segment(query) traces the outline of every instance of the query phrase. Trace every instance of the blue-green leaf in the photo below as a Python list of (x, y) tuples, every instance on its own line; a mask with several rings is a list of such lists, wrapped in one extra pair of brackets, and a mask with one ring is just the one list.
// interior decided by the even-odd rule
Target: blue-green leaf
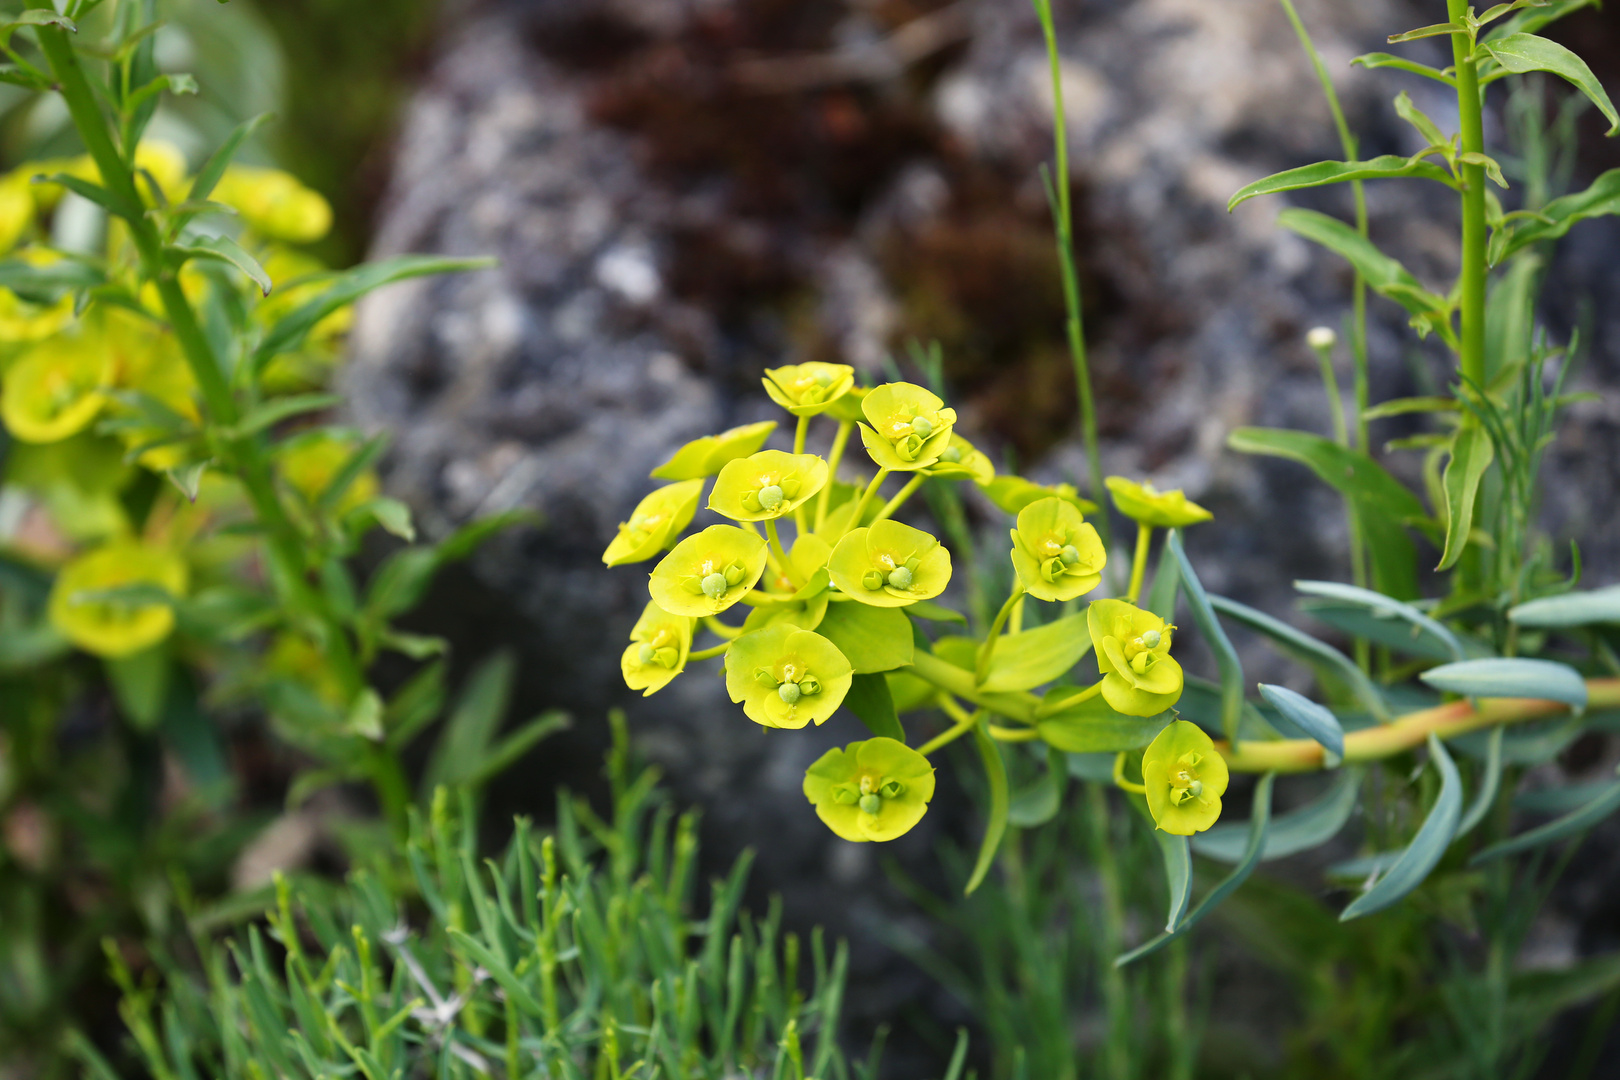
[(986, 722), (982, 720), (973, 727), (974, 742), (985, 770), (990, 804), (985, 831), (974, 868), (963, 893), (970, 896), (980, 885), (989, 871), (1007, 827), (1009, 812), (1009, 796), (1007, 774), (999, 746), (986, 730)]
[[(1410, 604), (1375, 591), (1345, 584), (1322, 581), (1296, 580), (1293, 585), (1301, 593), (1357, 606), (1369, 612), (1380, 621), (1388, 623), (1399, 621), (1408, 624), (1409, 630), (1393, 629), (1391, 635), (1375, 638), (1379, 643), (1401, 648), (1396, 642), (1409, 640), (1406, 650), (1435, 658), (1461, 660), (1465, 656), (1461, 643), (1448, 628)], [(1323, 609), (1305, 608), (1318, 615)]]
[(198, 171), (187, 197), (189, 201), (200, 203), (209, 198), (243, 142), (248, 138), (263, 124), (272, 118), (271, 113), (262, 113), (237, 126), (231, 133), (209, 157)]
[(1494, 859), (1545, 845), (1564, 837), (1587, 830), (1620, 809), (1620, 780), (1606, 786), (1582, 807), (1555, 820), (1482, 850), (1471, 859), (1471, 865), (1477, 865)]
[(1258, 685), (1260, 693), (1278, 711), (1272, 722), (1282, 734), (1314, 740), (1324, 747), (1326, 754), (1325, 764), (1330, 768), (1335, 767), (1344, 757), (1344, 733), (1338, 718), (1326, 708), (1285, 687), (1262, 683)]
[(1600, 83), (1585, 61), (1565, 46), (1530, 33), (1515, 33), (1499, 39), (1482, 42), (1478, 48), (1500, 64), (1506, 71), (1518, 74), (1540, 71), (1556, 74), (1581, 90), (1599, 109), (1610, 123), (1609, 136), (1620, 134), (1620, 115)]
[(1340, 681), (1348, 687), (1362, 705), (1381, 723), (1390, 719), (1387, 703), (1368, 677), (1355, 663), (1337, 649), (1273, 617), (1241, 603), (1224, 597), (1212, 596), (1210, 601), (1218, 611), (1267, 636), (1285, 653), (1310, 666), (1323, 678)]
[(1217, 907), (1250, 876), (1264, 851), (1270, 819), (1272, 790), (1275, 773), (1265, 773), (1256, 784), (1248, 829), (1248, 841), (1241, 861), (1179, 924), (1174, 933), (1162, 933), (1140, 946), (1116, 958), (1114, 962), (1115, 967), (1121, 967), (1157, 951), (1174, 938), (1188, 932)]
[(1420, 679), (1439, 690), (1467, 696), (1488, 698), (1517, 697), (1561, 702), (1579, 710), (1587, 704), (1587, 686), (1581, 675), (1568, 665), (1553, 661), (1524, 658), (1492, 658), (1463, 661), (1440, 666), (1421, 673)]
[[(1271, 820), (1260, 861), (1269, 861), (1316, 848), (1338, 834), (1349, 819), (1357, 803), (1361, 774), (1359, 769), (1347, 768), (1337, 771), (1332, 787), (1307, 805)], [(1191, 839), (1194, 853), (1215, 861), (1231, 864), (1242, 862), (1248, 841), (1249, 827), (1242, 823), (1221, 823)]]
[(1486, 470), (1494, 459), (1494, 446), (1486, 431), (1476, 422), (1469, 420), (1463, 423), (1454, 436), (1450, 459), (1445, 470), (1443, 482), (1447, 513), (1444, 552), (1437, 570), (1449, 570), (1462, 555), (1472, 531), (1476, 498)]
[(1461, 819), (1456, 836), (1460, 838), (1473, 830), (1484, 818), (1494, 803), (1499, 785), (1503, 762), (1503, 725), (1495, 725), (1489, 734), (1486, 759), (1482, 767), (1481, 783), (1472, 803)]
[(1425, 160), (1413, 160), (1397, 155), (1385, 155), (1363, 162), (1324, 161), (1274, 174), (1246, 185), (1231, 197), (1228, 204), (1229, 212), (1249, 199), (1259, 196), (1347, 182), (1399, 178), (1420, 178), (1434, 180), (1455, 188), (1457, 183), (1446, 170)]
[(1159, 846), (1165, 869), (1168, 898), (1165, 933), (1175, 933), (1190, 904), (1192, 888), (1192, 871), (1188, 837), (1174, 835), (1155, 829), (1153, 835)]
[(1514, 225), (1511, 237), (1506, 241), (1499, 258), (1505, 258), (1534, 243), (1562, 238), (1578, 222), (1592, 218), (1620, 213), (1620, 168), (1605, 171), (1584, 191), (1556, 198), (1540, 209), (1536, 219)]
[(1432, 67), (1391, 54), (1380, 52), (1373, 52), (1354, 58), (1351, 62), (1351, 66), (1361, 66), (1369, 69), (1382, 68), (1392, 68), (1423, 76), (1440, 82), (1455, 90), (1455, 79)]
[(1398, 902), (1419, 886), (1439, 862), (1456, 833), (1461, 811), (1461, 783), (1456, 766), (1440, 741), (1431, 733), (1428, 738), (1430, 756), (1441, 777), (1441, 788), (1434, 805), (1414, 838), (1373, 886), (1347, 906), (1340, 916), (1342, 922), (1382, 910)]
[(1173, 622), (1180, 585), (1179, 567), (1174, 554), (1168, 545), (1163, 545), (1157, 564), (1147, 602), (1147, 609), (1168, 622)]
[(1054, 818), (1060, 808), (1068, 778), (1067, 761), (1059, 750), (1049, 747), (1046, 753), (1048, 768), (1039, 778), (1011, 794), (1009, 805), (1009, 823), (1020, 828), (1030, 828), (1045, 824)]
[(1221, 627), (1210, 600), (1185, 554), (1179, 530), (1172, 530), (1167, 537), (1166, 547), (1174, 553), (1195, 623), (1215, 655), (1220, 676), (1222, 705), (1222, 730), (1230, 740), (1238, 735), (1244, 702), (1244, 683), (1242, 667), (1235, 648)]
[(1562, 628), (1602, 624), (1620, 624), (1620, 584), (1590, 591), (1569, 593), (1562, 595), (1537, 599), (1515, 606), (1508, 611), (1508, 618), (1522, 627), (1543, 628)]
[(1424, 288), (1415, 277), (1396, 260), (1379, 251), (1372, 242), (1346, 223), (1319, 212), (1292, 207), (1279, 215), (1278, 224), (1305, 238), (1330, 249), (1351, 263), (1374, 291), (1400, 304), (1415, 316), (1442, 314), (1448, 309), (1446, 300)]

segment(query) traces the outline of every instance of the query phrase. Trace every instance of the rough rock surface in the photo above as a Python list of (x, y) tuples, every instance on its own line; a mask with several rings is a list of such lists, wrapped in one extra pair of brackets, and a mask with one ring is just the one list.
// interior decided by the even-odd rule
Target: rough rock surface
[[(689, 674), (652, 699), (631, 701), (620, 685), (616, 657), (645, 597), (641, 569), (602, 570), (598, 554), (649, 484), (646, 473), (685, 439), (772, 415), (754, 380), (764, 364), (839, 357), (876, 373), (909, 334), (942, 339), (969, 435), (1015, 452), (1045, 480), (1082, 476), (1039, 164), (1050, 154), (1050, 85), (1037, 26), (1024, 0), (781, 2), (770, 0), (515, 0), (464, 8), (408, 118), (376, 250), (499, 255), (499, 270), (398, 286), (365, 303), (356, 328), (352, 388), (358, 421), (396, 433), (388, 481), (433, 535), (478, 515), (523, 506), (544, 514), (544, 529), (498, 540), (474, 563), (458, 625), (475, 644), (519, 633), (527, 698), (571, 708), (589, 728), (609, 705), (627, 705), (643, 748), (667, 770), (681, 799), (702, 799), (719, 858), (748, 843), (761, 850), (760, 880), (787, 895), (790, 916), (851, 932), (884, 891), (873, 853), (828, 837), (796, 794), (804, 765), (859, 729), (841, 717), (820, 733), (764, 733), (746, 722), (713, 678)], [(1279, 199), (1258, 200), (1227, 216), (1226, 197), (1250, 178), (1339, 153), (1312, 75), (1275, 0), (1088, 0), (1058, 5), (1084, 281), (1107, 469), (1179, 485), (1218, 514), (1188, 540), (1209, 587), (1284, 612), (1295, 576), (1347, 576), (1338, 501), (1299, 467), (1238, 457), (1223, 448), (1230, 429), (1252, 423), (1328, 431), (1328, 414), (1304, 330), (1343, 318), (1349, 281), (1342, 264), (1273, 225)], [(1446, 105), (1415, 80), (1346, 68), (1393, 28), (1430, 22), (1432, 2), (1301, 3), (1370, 155), (1419, 149), (1387, 107), (1401, 86), (1444, 123)], [(1620, 395), (1582, 408), (1552, 457), (1546, 516), (1556, 529), (1582, 537), (1588, 564), (1601, 579), (1620, 573), (1613, 466), (1620, 433)], [(1590, 324), (1593, 349), (1581, 381), (1593, 388), (1620, 382), (1620, 227), (1592, 224), (1565, 247), (1547, 295), (1554, 322)], [(1450, 238), (1409, 183), (1369, 188), (1375, 236), (1434, 282), (1449, 274)], [(1435, 353), (1417, 348), (1392, 306), (1373, 300), (1374, 401), (1445, 381)], [(858, 949), (856, 1011), (882, 1018), (918, 988), (910, 976)], [(899, 844), (902, 860), (924, 867), (929, 831)], [(1254, 672), (1290, 674), (1248, 642)], [(935, 830), (957, 826), (948, 807), (928, 819)], [(1336, 194), (1299, 202), (1342, 212)]]

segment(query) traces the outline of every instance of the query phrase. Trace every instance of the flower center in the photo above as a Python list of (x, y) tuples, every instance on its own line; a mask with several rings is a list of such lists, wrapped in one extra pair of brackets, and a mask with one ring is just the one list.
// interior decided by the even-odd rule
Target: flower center
[(701, 583), (702, 592), (712, 600), (717, 601), (723, 597), (728, 588), (727, 578), (725, 574), (713, 571), (702, 578)]
[(902, 565), (890, 572), (886, 579), (889, 586), (902, 590), (910, 589), (913, 583), (913, 574), (911, 570)]

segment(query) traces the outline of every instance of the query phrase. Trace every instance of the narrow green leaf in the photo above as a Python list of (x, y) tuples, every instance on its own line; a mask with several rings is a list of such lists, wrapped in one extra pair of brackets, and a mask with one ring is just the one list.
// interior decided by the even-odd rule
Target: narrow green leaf
[(308, 393), (276, 398), (257, 406), (248, 412), (234, 427), (234, 433), (238, 436), (250, 436), (268, 429), (289, 418), (311, 412), (327, 410), (340, 405), (343, 399), (339, 395), (322, 393)]
[(470, 956), (477, 966), (484, 967), (519, 1008), (531, 1016), (545, 1015), (542, 1006), (508, 965), (501, 961), (490, 948), (481, 941), (457, 927), (449, 926), (445, 928), (452, 941)]
[(206, 258), (224, 262), (238, 269), (257, 285), (264, 295), (270, 295), (272, 282), (264, 268), (254, 257), (228, 236), (218, 235), (192, 238), (185, 242), (173, 245), (172, 250), (189, 258), (194, 257)]
[(1438, 24), (1433, 24), (1409, 31), (1389, 36), (1386, 40), (1392, 44), (1399, 43), (1431, 37), (1456, 33), (1465, 33), (1465, 29), (1449, 22)]
[(69, 33), (78, 33), (77, 28), (73, 21), (49, 8), (37, 8), (7, 15), (4, 22), (0, 22), (0, 43), (7, 43), (14, 31), (23, 27), (32, 27), (47, 26), (58, 28)]
[(499, 741), (483, 758), (481, 762), (459, 783), (475, 789), (514, 765), (539, 742), (554, 733), (568, 729), (572, 723), (571, 717), (565, 712), (553, 710), (536, 717)]
[(1536, 828), (1485, 848), (1470, 859), (1470, 865), (1477, 865), (1502, 857), (1545, 845), (1571, 835), (1585, 831), (1608, 817), (1620, 808), (1620, 780), (1608, 785), (1581, 808)]
[(1385, 620), (1396, 620), (1409, 624), (1410, 630), (1396, 632), (1414, 641), (1433, 640), (1441, 651), (1440, 659), (1462, 660), (1464, 655), (1461, 643), (1448, 628), (1411, 605), (1378, 592), (1356, 586), (1326, 581), (1295, 580), (1295, 589), (1309, 596), (1319, 597), (1357, 606)]
[(255, 375), (274, 357), (299, 347), (311, 329), (324, 318), (382, 286), (414, 277), (485, 269), (496, 265), (493, 260), (408, 255), (366, 264), (337, 276), (321, 294), (295, 309), (276, 323), (254, 351), (251, 366)]
[(463, 782), (477, 771), (507, 710), (515, 672), (515, 661), (510, 653), (502, 652), (485, 661), (472, 673), (441, 735), (424, 773), (423, 791), (430, 792), (440, 785), (450, 786)]
[(1058, 749), (1049, 747), (1047, 751), (1047, 768), (1036, 780), (1012, 793), (1009, 804), (1009, 823), (1020, 828), (1032, 828), (1045, 824), (1054, 818), (1061, 806), (1062, 797), (1067, 784), (1068, 774), (1066, 758)]
[(1362, 162), (1324, 161), (1274, 174), (1246, 185), (1231, 197), (1228, 204), (1229, 212), (1246, 201), (1255, 197), (1340, 183), (1383, 179), (1418, 178), (1434, 180), (1456, 189), (1457, 183), (1444, 168), (1423, 160), (1413, 160), (1397, 155), (1385, 155)]
[(1524, 698), (1559, 702), (1580, 710), (1585, 708), (1588, 698), (1586, 682), (1573, 667), (1554, 661), (1524, 658), (1491, 658), (1462, 661), (1433, 668), (1419, 674), (1423, 681), (1439, 690), (1477, 698)]
[(368, 614), (376, 619), (386, 619), (410, 609), (418, 602), (430, 583), (440, 564), (439, 556), (433, 549), (418, 546), (403, 549), (387, 557), (369, 582), (365, 607)]
[(116, 216), (129, 220), (139, 218), (145, 211), (141, 208), (131, 207), (110, 190), (100, 185), (71, 175), (59, 173), (44, 177), (35, 177), (33, 182), (56, 184), (100, 206)]
[(352, 525), (361, 519), (368, 518), (372, 519), (387, 532), (409, 543), (415, 542), (416, 532), (409, 507), (399, 500), (390, 497), (378, 496), (367, 500), (349, 512), (345, 519)]
[(1284, 735), (1306, 738), (1318, 742), (1326, 751), (1326, 766), (1332, 769), (1344, 759), (1344, 732), (1336, 716), (1324, 707), (1285, 687), (1260, 682), (1259, 689), (1262, 697), (1276, 709), (1278, 714), (1273, 721)]
[(1174, 933), (1162, 933), (1140, 946), (1116, 958), (1113, 966), (1122, 967), (1157, 951), (1176, 937), (1187, 933), (1220, 904), (1248, 878), (1258, 864), (1265, 847), (1270, 822), (1272, 789), (1276, 774), (1267, 772), (1256, 784), (1248, 829), (1248, 839), (1240, 862), (1180, 923)]
[(1473, 801), (1461, 819), (1456, 836), (1460, 838), (1473, 830), (1493, 807), (1499, 786), (1503, 763), (1503, 748), (1504, 726), (1498, 724), (1490, 730), (1486, 761), (1482, 764), (1481, 782)]
[(1341, 921), (1346, 921), (1382, 910), (1398, 902), (1419, 886), (1439, 862), (1456, 833), (1461, 811), (1461, 782), (1455, 765), (1441, 742), (1432, 733), (1427, 737), (1431, 762), (1440, 774), (1441, 788), (1434, 805), (1414, 838), (1373, 886), (1347, 906), (1341, 914)]
[(1456, 84), (1454, 78), (1435, 68), (1384, 52), (1372, 52), (1352, 59), (1351, 66), (1361, 66), (1369, 69), (1382, 68), (1392, 68), (1423, 76), (1440, 82), (1454, 89)]
[(388, 439), (386, 433), (379, 433), (366, 441), (351, 454), (334, 474), (316, 500), (316, 509), (323, 514), (330, 514), (338, 507), (353, 485), (366, 470), (380, 457), (387, 445)]
[(1172, 835), (1155, 828), (1153, 835), (1160, 849), (1165, 871), (1167, 888), (1167, 912), (1164, 933), (1175, 934), (1190, 905), (1193, 880), (1190, 849), (1187, 837)]
[(845, 602), (827, 605), (827, 611), (814, 632), (831, 641), (849, 660), (856, 674), (870, 674), (909, 666), (913, 661), (915, 648), (911, 625), (900, 608), (881, 608), (865, 604)]
[[(1394, 98), (1394, 105), (1397, 115), (1414, 127), (1427, 145), (1439, 147), (1450, 147), (1451, 140), (1432, 119), (1413, 103), (1408, 93), (1403, 90)], [(1447, 173), (1447, 180), (1451, 179)]]
[(1508, 618), (1520, 626), (1536, 628), (1566, 628), (1602, 624), (1620, 624), (1620, 584), (1595, 590), (1541, 598), (1515, 606), (1508, 611)]
[(261, 126), (272, 118), (272, 113), (262, 113), (237, 126), (203, 164), (193, 181), (188, 197), (190, 201), (199, 202), (207, 200), (212, 193), (240, 147)]
[(1180, 586), (1179, 566), (1173, 553), (1166, 544), (1161, 549), (1147, 601), (1147, 609), (1166, 621), (1173, 623)]
[(1310, 666), (1323, 678), (1342, 682), (1371, 714), (1382, 723), (1390, 720), (1387, 703), (1368, 677), (1352, 660), (1333, 647), (1267, 614), (1233, 600), (1213, 595), (1209, 600), (1217, 611), (1265, 635), (1285, 653)]
[(904, 729), (899, 719), (886, 677), (876, 673), (858, 673), (853, 676), (851, 687), (843, 702), (863, 722), (874, 735), (896, 739), (902, 743), (906, 741)]
[(1540, 71), (1558, 75), (1582, 91), (1599, 109), (1611, 125), (1608, 135), (1620, 134), (1620, 115), (1588, 65), (1580, 57), (1563, 45), (1529, 33), (1515, 33), (1499, 39), (1483, 41), (1478, 47), (1503, 66), (1506, 71), (1518, 74)]
[(1166, 547), (1173, 551), (1196, 626), (1215, 655), (1220, 676), (1222, 731), (1229, 740), (1237, 737), (1244, 706), (1245, 686), (1242, 667), (1235, 648), (1221, 627), (1210, 600), (1185, 553), (1182, 544), (1180, 530), (1172, 530), (1166, 538)]
[(1068, 672), (1090, 650), (1091, 644), (1085, 612), (1077, 612), (1035, 629), (1016, 634), (1005, 635), (998, 640), (982, 687), (983, 692), (1004, 692), (1028, 690), (1049, 682)]
[[(1357, 804), (1362, 773), (1359, 769), (1347, 768), (1336, 771), (1333, 783), (1326, 792), (1306, 805), (1272, 820), (1260, 861), (1270, 861), (1317, 848), (1338, 834), (1350, 818)], [(1249, 827), (1242, 823), (1219, 823), (1207, 831), (1192, 838), (1193, 851), (1203, 857), (1227, 864), (1242, 862), (1248, 841)]]
[(964, 890), (964, 895), (971, 895), (980, 885), (990, 869), (1008, 824), (1009, 806), (1008, 783), (1005, 766), (999, 747), (986, 729), (987, 723), (982, 720), (973, 726), (973, 739), (986, 773), (990, 805), (985, 831), (973, 871)]
[(151, 732), (162, 716), (171, 681), (172, 665), (168, 649), (161, 644), (130, 656), (105, 661), (105, 667), (111, 687), (124, 715), (139, 731)]
[(1454, 413), (1460, 410), (1461, 406), (1453, 397), (1409, 397), (1391, 400), (1369, 408), (1363, 412), (1363, 418), (1369, 420), (1385, 418), (1416, 413)]
[(1563, 237), (1578, 222), (1602, 216), (1620, 214), (1620, 168), (1604, 171), (1586, 190), (1554, 199), (1541, 209), (1539, 216), (1542, 220), (1533, 220), (1517, 226), (1502, 251), (1502, 258), (1508, 257), (1530, 245)]
[(1532, 4), (1507, 21), (1492, 29), (1488, 35), (1488, 39), (1500, 39), (1519, 33), (1533, 33), (1545, 26), (1581, 8), (1599, 6), (1600, 0), (1542, 0)]
[(1442, 315), (1449, 309), (1445, 299), (1427, 290), (1396, 260), (1386, 255), (1349, 225), (1319, 212), (1290, 207), (1279, 215), (1278, 223), (1299, 235), (1328, 248), (1348, 260), (1374, 291), (1400, 304), (1414, 315)]
[(965, 625), (967, 621), (965, 615), (931, 601), (919, 601), (906, 606), (904, 610), (907, 615), (931, 621), (939, 621), (960, 623)]

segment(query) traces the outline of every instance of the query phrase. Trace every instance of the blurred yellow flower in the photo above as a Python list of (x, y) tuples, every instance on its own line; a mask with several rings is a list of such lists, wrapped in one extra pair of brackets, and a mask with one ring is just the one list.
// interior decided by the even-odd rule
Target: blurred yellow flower
[(48, 614), (53, 625), (81, 649), (108, 658), (124, 657), (153, 646), (168, 636), (176, 623), (172, 605), (159, 598), (139, 595), (119, 596), (95, 595), (140, 586), (153, 586), (172, 597), (182, 596), (187, 588), (188, 568), (176, 552), (128, 540), (116, 541), (72, 560), (58, 574), (48, 603)]
[(249, 228), (267, 239), (303, 244), (321, 239), (330, 230), (333, 213), (325, 198), (288, 173), (275, 169), (233, 165), (227, 169), (211, 196), (213, 200), (234, 207)]
[(98, 334), (54, 335), (34, 345), (8, 368), (0, 384), (0, 417), (12, 435), (25, 442), (48, 443), (59, 441), (85, 429), (102, 409), (114, 368), (112, 355)]

